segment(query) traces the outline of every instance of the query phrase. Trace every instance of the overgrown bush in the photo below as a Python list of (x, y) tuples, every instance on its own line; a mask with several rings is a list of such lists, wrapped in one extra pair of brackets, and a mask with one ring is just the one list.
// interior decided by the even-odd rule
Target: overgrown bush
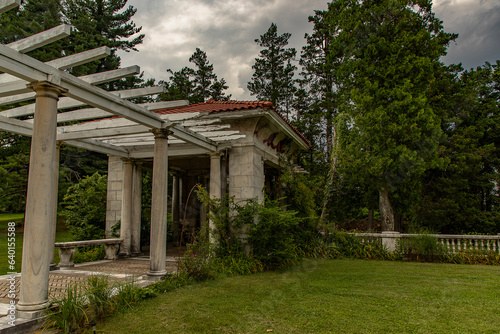
[(296, 262), (299, 258), (298, 246), (296, 243), (296, 234), (302, 221), (297, 215), (295, 211), (287, 211), (280, 207), (277, 201), (269, 201), (264, 205), (258, 205), (258, 217), (257, 221), (249, 226), (249, 231), (248, 240), (252, 253), (266, 268), (271, 270), (284, 268)]
[(199, 282), (214, 278), (215, 274), (212, 267), (213, 253), (210, 243), (206, 240), (201, 239), (196, 241), (192, 244), (189, 244), (182, 258), (177, 258), (178, 269), (194, 280)]
[(70, 232), (75, 240), (86, 240), (103, 238), (105, 231), (106, 205), (107, 195), (107, 176), (102, 176), (97, 172), (91, 176), (84, 177), (79, 183), (70, 187), (64, 197), (62, 205), (63, 209), (61, 213), (66, 219), (66, 223)]
[(437, 238), (425, 234), (421, 234), (407, 238), (401, 238), (399, 241), (399, 251), (409, 260), (423, 262), (444, 262), (449, 255), (448, 250), (439, 243)]
[(78, 263), (90, 262), (102, 260), (105, 258), (105, 252), (104, 247), (103, 245), (99, 245), (97, 246), (92, 246), (81, 248), (77, 248), (74, 255), (73, 262), (73, 263), (77, 264)]

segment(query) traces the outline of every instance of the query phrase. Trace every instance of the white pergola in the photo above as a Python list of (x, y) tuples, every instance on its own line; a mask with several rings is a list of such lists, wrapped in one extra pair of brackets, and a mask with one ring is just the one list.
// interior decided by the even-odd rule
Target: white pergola
[[(59, 144), (65, 144), (126, 159), (153, 158), (153, 182), (150, 265), (149, 276), (160, 276), (165, 274), (166, 248), (168, 156), (187, 154), (212, 153), (214, 156), (232, 140), (245, 137), (216, 118), (205, 119), (203, 113), (169, 114), (159, 115), (151, 111), (188, 105), (188, 101), (175, 101), (139, 104), (135, 104), (125, 99), (163, 93), (163, 87), (151, 87), (110, 92), (99, 89), (96, 85), (139, 73), (139, 68), (135, 66), (75, 78), (64, 70), (105, 57), (110, 54), (110, 49), (103, 47), (43, 63), (23, 54), (69, 35), (72, 28), (66, 24), (51, 29), (7, 45), (0, 45), (0, 83), (0, 106), (7, 106), (20, 102), (34, 100), (34, 103), (8, 109), (0, 112), (0, 130), (32, 137), (24, 235), (20, 300), (17, 308), (21, 316), (31, 318), (40, 316), (48, 304), (48, 279), (55, 234), (59, 156)], [(0, 0), (0, 14), (21, 4), (20, 0)], [(215, 164), (221, 160), (212, 159)]]

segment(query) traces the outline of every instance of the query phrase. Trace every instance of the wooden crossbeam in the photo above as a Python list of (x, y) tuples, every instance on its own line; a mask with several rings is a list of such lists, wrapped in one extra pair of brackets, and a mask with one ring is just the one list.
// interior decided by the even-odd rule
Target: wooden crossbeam
[[(165, 86), (155, 86), (153, 87), (148, 87), (132, 89), (116, 91), (109, 92), (122, 98), (132, 98), (163, 93), (165, 90)], [(11, 117), (17, 117), (33, 115), (35, 110), (35, 103), (13, 108), (0, 112), (0, 115)], [(86, 105), (83, 102), (66, 97), (60, 97), (58, 104), (58, 110), (77, 107)]]
[(0, 14), (12, 9), (19, 6), (20, 4), (20, 0), (0, 0)]
[(64, 24), (52, 28), (44, 31), (25, 38), (8, 44), (6, 45), (10, 48), (21, 53), (25, 53), (44, 46), (65, 37), (69, 36), (71, 32), (71, 26)]
[[(0, 105), (5, 105), (35, 99), (35, 93), (26, 87), (26, 81), (19, 80), (14, 84), (6, 84), (0, 85)], [(132, 75), (140, 74), (140, 68), (137, 66), (131, 66), (129, 67), (92, 74), (79, 77), (78, 78), (83, 81), (90, 84), (95, 85), (120, 79)], [(44, 80), (33, 80), (36, 81), (46, 81)], [(16, 93), (18, 95), (9, 96)], [(30, 91), (29, 93), (20, 93)]]
[[(100, 59), (109, 55), (110, 55), (110, 48), (106, 46), (94, 49), (71, 55), (60, 58), (46, 62), (45, 63), (55, 68), (62, 69), (66, 69), (77, 66)], [(0, 83), (2, 83), (18, 81), (18, 78), (9, 74), (0, 74)]]

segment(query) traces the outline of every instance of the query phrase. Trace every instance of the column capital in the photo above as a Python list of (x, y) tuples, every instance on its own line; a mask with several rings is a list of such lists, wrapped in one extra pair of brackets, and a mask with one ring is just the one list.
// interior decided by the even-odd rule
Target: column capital
[(155, 128), (157, 129), (150, 129), (150, 133), (151, 131), (154, 135), (155, 139), (157, 138), (161, 138), (168, 139), (168, 135), (172, 134), (172, 132), (168, 129), (161, 129)]
[(133, 159), (127, 158), (121, 158), (121, 160), (122, 160), (124, 164), (132, 164), (134, 162)]
[(214, 151), (216, 152), (209, 152), (209, 155), (211, 159), (217, 159), (221, 157), (222, 156), (222, 152), (218, 151)]
[(65, 88), (51, 82), (47, 81), (37, 81), (39, 82), (34, 82), (26, 85), (28, 88), (33, 89), (36, 93), (36, 97), (41, 96), (50, 97), (56, 99), (62, 94), (67, 93), (68, 89)]

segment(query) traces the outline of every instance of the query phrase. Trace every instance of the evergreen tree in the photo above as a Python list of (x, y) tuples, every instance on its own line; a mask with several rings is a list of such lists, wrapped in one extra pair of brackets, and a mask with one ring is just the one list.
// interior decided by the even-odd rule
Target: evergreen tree
[(330, 3), (328, 19), (330, 25), (339, 27), (338, 34), (331, 44), (335, 54), (341, 54), (342, 63), (336, 72), (337, 78), (342, 84), (339, 88), (341, 98), (343, 113), (338, 121), (341, 128), (341, 164), (359, 178), (361, 182), (373, 184), (379, 191), (379, 205), (383, 230), (394, 230), (394, 213), (390, 195), (397, 189), (412, 189), (418, 186), (419, 177), (428, 169), (442, 165), (446, 161), (437, 155), (438, 143), (442, 135), (440, 118), (429, 98), (433, 91), (436, 78), (435, 73), (443, 66), (438, 59), (446, 53), (446, 47), (456, 36), (444, 32), (441, 22), (432, 14), (430, 1), (392, 0), (338, 0)]
[(193, 103), (201, 103), (210, 98), (220, 101), (229, 100), (231, 95), (227, 96), (224, 91), (228, 88), (224, 79), (219, 80), (213, 71), (213, 65), (208, 60), (206, 53), (197, 47), (195, 51), (188, 60), (196, 65), (195, 70), (189, 67), (185, 67), (179, 71), (174, 72), (170, 69), (166, 70), (171, 74), (169, 82), (161, 82), (165, 85), (167, 92), (159, 96), (159, 100), (163, 100), (167, 101), (174, 100), (186, 99)]
[[(58, 0), (23, 0), (20, 7), (6, 12), (0, 15), (0, 43), (7, 44), (33, 35), (57, 26), (61, 24), (61, 6)], [(30, 56), (44, 62), (63, 56), (63, 41), (52, 42), (50, 45), (36, 49), (27, 53)]]
[(445, 168), (430, 169), (424, 174), (421, 198), (413, 206), (415, 216), (421, 224), (444, 233), (497, 233), (500, 227), (499, 194), (498, 190), (500, 161), (499, 149), (500, 139), (500, 60), (494, 65), (487, 64), (474, 70), (466, 71), (459, 76), (457, 72), (449, 79), (440, 97), (445, 93), (447, 103), (441, 129), (446, 134), (440, 149), (440, 155), (448, 161)]
[[(124, 8), (128, 0), (64, 0), (64, 8), (63, 13), (67, 22), (75, 27), (76, 31), (68, 38), (68, 44), (66, 48), (69, 54), (81, 52), (90, 49), (103, 46), (107, 46), (111, 48), (111, 55), (103, 59), (77, 67), (72, 70), (72, 74), (77, 75), (89, 74), (111, 70), (119, 68), (120, 64), (120, 58), (116, 53), (117, 50), (122, 50), (128, 52), (132, 50), (137, 51), (136, 46), (142, 43), (144, 38), (144, 33), (133, 37), (141, 31), (142, 27), (136, 27), (135, 23), (131, 21), (137, 10), (131, 6)], [(115, 83), (103, 84), (103, 88), (107, 90), (116, 90), (119, 84)]]
[(255, 41), (259, 46), (265, 48), (260, 51), (260, 57), (255, 59), (255, 64), (251, 67), (255, 70), (251, 81), (246, 84), (251, 93), (261, 100), (271, 101), (278, 110), (284, 112), (288, 115), (291, 109), (291, 105), (293, 97), (295, 91), (294, 72), (297, 68), (292, 63), (297, 51), (293, 48), (285, 48), (291, 35), (289, 32), (278, 36), (277, 29), (277, 25), (272, 23), (268, 31)]

